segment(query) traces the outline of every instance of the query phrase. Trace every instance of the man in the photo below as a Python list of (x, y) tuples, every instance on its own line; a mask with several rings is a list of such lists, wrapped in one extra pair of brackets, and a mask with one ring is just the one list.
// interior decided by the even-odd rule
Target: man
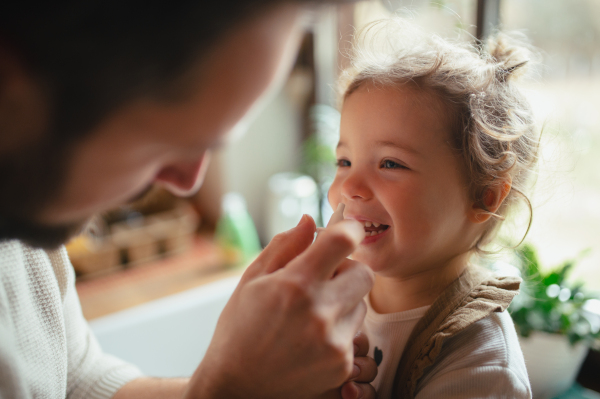
[(277, 236), (249, 268), (223, 312), (206, 355), (191, 379), (145, 379), (136, 368), (101, 352), (81, 314), (73, 282), (73, 273), (61, 244), (84, 226), (92, 215), (141, 196), (151, 185), (158, 184), (181, 196), (193, 193), (201, 183), (211, 149), (227, 141), (228, 134), (270, 87), (282, 79), (293, 62), (307, 5), (298, 0), (220, 1), (91, 1), (20, 2), (0, 6), (0, 274), (0, 398), (93, 398), (240, 398), (347, 397), (374, 398), (371, 382), (377, 370), (372, 360), (365, 357), (368, 346), (364, 338), (352, 339), (366, 314), (362, 298), (372, 286), (373, 276), (367, 266), (345, 259), (365, 236), (361, 224), (347, 220), (324, 232), (312, 245), (315, 224), (305, 216), (296, 228)]

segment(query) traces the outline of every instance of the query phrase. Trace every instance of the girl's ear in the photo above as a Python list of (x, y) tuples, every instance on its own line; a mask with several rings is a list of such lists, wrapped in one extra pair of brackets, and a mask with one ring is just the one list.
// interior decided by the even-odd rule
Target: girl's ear
[(510, 191), (512, 186), (512, 179), (508, 177), (500, 183), (489, 187), (484, 191), (482, 203), (483, 203), (483, 208), (479, 202), (474, 203), (468, 213), (469, 220), (474, 223), (484, 223), (498, 210)]

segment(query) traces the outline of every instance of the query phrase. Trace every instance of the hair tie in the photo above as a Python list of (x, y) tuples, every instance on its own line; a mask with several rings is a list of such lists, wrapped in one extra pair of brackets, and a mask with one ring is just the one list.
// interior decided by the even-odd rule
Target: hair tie
[(520, 68), (525, 65), (528, 61), (529, 60), (527, 60), (520, 63), (510, 67), (506, 68), (499, 68), (496, 73), (496, 76), (497, 80), (503, 83), (506, 82), (507, 78), (516, 70)]

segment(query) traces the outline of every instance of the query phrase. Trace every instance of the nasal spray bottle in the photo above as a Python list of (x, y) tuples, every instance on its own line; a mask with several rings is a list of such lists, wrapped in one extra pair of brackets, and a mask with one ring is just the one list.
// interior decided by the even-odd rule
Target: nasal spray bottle
[(341, 203), (339, 203), (336, 209), (336, 210), (332, 215), (327, 225), (327, 227), (328, 227), (341, 221), (344, 219), (343, 214), (345, 208), (345, 204)]
[[(333, 225), (344, 220), (343, 213), (345, 208), (345, 204), (341, 203), (339, 203), (335, 211), (332, 215), (326, 227), (332, 226)], [(326, 228), (317, 228), (317, 235), (322, 231)]]

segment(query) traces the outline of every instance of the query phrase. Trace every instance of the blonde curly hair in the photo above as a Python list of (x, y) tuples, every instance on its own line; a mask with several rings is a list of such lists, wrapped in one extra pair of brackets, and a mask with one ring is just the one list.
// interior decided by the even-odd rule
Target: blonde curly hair
[(511, 190), (501, 205), (491, 216), (485, 229), (474, 248), (478, 253), (487, 253), (483, 248), (493, 240), (508, 211), (518, 202), (524, 202), (530, 210), (527, 232), (531, 224), (532, 206), (526, 194), (529, 178), (536, 163), (539, 140), (530, 104), (516, 86), (515, 81), (533, 61), (535, 53), (523, 36), (517, 33), (498, 33), (489, 39), (485, 47), (451, 41), (423, 33), (410, 23), (397, 17), (371, 23), (357, 33), (350, 55), (351, 66), (342, 72), (339, 82), (340, 105), (350, 95), (366, 82), (382, 86), (413, 84), (419, 89), (428, 91), (438, 97), (445, 106), (452, 121), (452, 144), (464, 163), (470, 197), (480, 208), (488, 211), (484, 200), (487, 189), (512, 182)]

